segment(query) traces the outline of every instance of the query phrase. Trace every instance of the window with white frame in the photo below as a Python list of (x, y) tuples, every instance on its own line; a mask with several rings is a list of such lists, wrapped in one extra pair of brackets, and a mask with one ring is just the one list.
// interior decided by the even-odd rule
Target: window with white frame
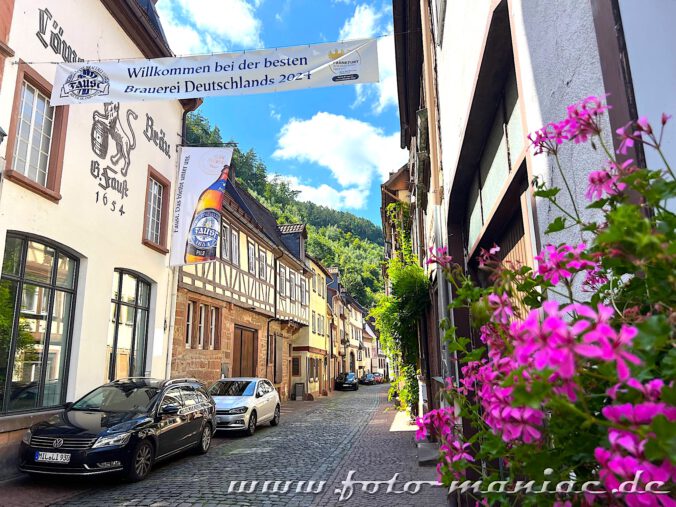
[(185, 344), (186, 348), (191, 348), (192, 336), (193, 321), (194, 309), (194, 304), (191, 300), (187, 303), (186, 316), (186, 323)]
[(154, 178), (150, 177), (148, 183), (147, 207), (146, 212), (146, 239), (159, 245), (161, 241), (161, 229), (162, 213), (164, 194), (164, 186)]
[(256, 276), (256, 254), (255, 245), (249, 241), (248, 246), (248, 268), (249, 272)]
[(217, 308), (211, 307), (210, 310), (210, 322), (209, 345), (209, 349), (216, 349), (216, 338), (218, 317), (218, 312)]
[(289, 285), (290, 283), (289, 296), (292, 302), (296, 299), (296, 277), (295, 273), (290, 271), (289, 276)]
[(205, 322), (206, 315), (205, 314), (205, 306), (201, 304), (199, 306), (198, 335), (198, 348), (202, 349), (204, 346)]
[(230, 255), (231, 247), (230, 249), (231, 237), (231, 230), (229, 224), (223, 222), (222, 226), (221, 245), (221, 258), (225, 260), (230, 260)]
[(286, 269), (285, 267), (280, 265), (279, 268), (279, 294), (282, 296), (286, 296)]
[(265, 250), (259, 249), (258, 255), (259, 259), (259, 277), (262, 279), (266, 279), (267, 275), (267, 254)]
[(239, 236), (239, 232), (233, 228), (231, 230), (232, 243), (231, 244), (231, 260), (233, 265), (240, 266), (240, 257)]
[(316, 312), (314, 311), (312, 311), (312, 329), (311, 329), (313, 333), (316, 333)]
[(304, 305), (308, 304), (307, 303), (307, 299), (306, 301), (307, 295), (307, 290), (306, 281), (303, 277), (303, 279), (301, 279), (300, 289), (301, 295), (301, 303)]
[(23, 81), (21, 91), (21, 102), (19, 113), (16, 136), (16, 145), (13, 156), (13, 169), (43, 186), (47, 186), (50, 149), (52, 136), (52, 129), (54, 117), (54, 108), (50, 106), (48, 97), (28, 82)]

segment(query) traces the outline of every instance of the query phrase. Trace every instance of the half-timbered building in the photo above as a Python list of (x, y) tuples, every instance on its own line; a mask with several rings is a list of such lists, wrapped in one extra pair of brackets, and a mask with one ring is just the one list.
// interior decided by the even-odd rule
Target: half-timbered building
[(311, 313), (310, 326), (302, 329), (294, 339), (292, 357), (292, 383), (302, 383), (305, 394), (313, 398), (323, 394), (327, 394), (330, 387), (329, 364), (331, 345), (331, 336), (329, 321), (329, 307), (327, 301), (327, 281), (328, 271), (319, 261), (306, 255), (311, 271), (311, 283), (308, 287), (310, 302), (309, 309)]
[(177, 290), (171, 376), (189, 375), (208, 381), (227, 376), (264, 376), (272, 381), (284, 400), (290, 393), (290, 357), (291, 339), (296, 332), (308, 324), (308, 311), (306, 269), (300, 254), (290, 252), (272, 214), (237, 183), (231, 170), (222, 210), (222, 231), (218, 260), (180, 268)]

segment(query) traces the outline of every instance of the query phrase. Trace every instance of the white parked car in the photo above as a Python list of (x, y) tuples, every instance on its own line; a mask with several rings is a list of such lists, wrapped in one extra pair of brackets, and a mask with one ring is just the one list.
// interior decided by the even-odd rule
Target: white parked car
[(210, 387), (209, 392), (216, 404), (216, 430), (243, 430), (250, 436), (254, 434), (258, 424), (268, 422), (273, 426), (278, 425), (280, 420), (280, 402), (279, 395), (270, 381), (266, 379), (246, 377), (248, 378), (228, 378), (217, 381)]

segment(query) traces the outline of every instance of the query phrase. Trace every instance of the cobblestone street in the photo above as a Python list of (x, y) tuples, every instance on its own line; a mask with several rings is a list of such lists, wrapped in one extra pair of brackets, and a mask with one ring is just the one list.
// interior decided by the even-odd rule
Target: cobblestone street
[[(222, 505), (245, 506), (315, 506), (346, 505), (350, 506), (445, 505), (444, 491), (436, 486), (408, 484), (407, 491), (419, 489), (418, 493), (403, 492), (406, 481), (435, 481), (434, 467), (418, 467), (413, 430), (399, 431), (400, 425), (395, 424), (396, 412), (387, 400), (387, 386), (363, 386), (356, 392), (338, 392), (327, 398), (312, 402), (289, 402), (284, 405), (281, 424), (277, 427), (261, 426), (253, 437), (217, 434), (211, 451), (205, 456), (184, 455), (158, 465), (144, 482), (131, 484), (112, 479), (33, 479), (26, 477), (0, 485), (4, 492), (0, 502), (4, 506), (48, 505), (79, 506), (210, 506)], [(380, 484), (376, 492), (371, 484), (362, 492), (362, 484), (343, 485), (352, 470), (351, 481), (389, 481), (398, 473), (387, 494), (388, 484)], [(280, 481), (280, 490), (289, 481), (288, 493), (274, 493), (272, 482), (265, 487), (265, 481)], [(308, 481), (315, 481), (310, 494)], [(232, 481), (257, 481), (244, 484)]]

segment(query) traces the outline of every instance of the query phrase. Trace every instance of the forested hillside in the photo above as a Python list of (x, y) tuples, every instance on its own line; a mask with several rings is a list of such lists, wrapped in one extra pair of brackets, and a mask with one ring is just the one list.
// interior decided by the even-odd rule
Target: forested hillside
[[(253, 149), (242, 151), (239, 147), (235, 149), (233, 157), (237, 180), (276, 216), (279, 223), (306, 223), (308, 227), (307, 252), (328, 267), (335, 266), (340, 268), (342, 283), (351, 294), (368, 309), (375, 302), (375, 294), (382, 290), (381, 268), (382, 254), (382, 236), (381, 229), (368, 220), (356, 216), (350, 213), (338, 211), (309, 202), (299, 202), (296, 194), (284, 180), (269, 179), (266, 166)], [(209, 120), (199, 113), (191, 113), (187, 119), (187, 145), (218, 145), (223, 143), (218, 126), (211, 127)]]

